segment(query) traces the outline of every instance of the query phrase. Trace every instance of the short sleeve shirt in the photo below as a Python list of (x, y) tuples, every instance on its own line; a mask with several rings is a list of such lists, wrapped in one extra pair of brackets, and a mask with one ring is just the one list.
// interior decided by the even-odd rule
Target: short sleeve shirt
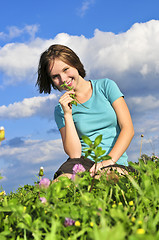
[[(102, 135), (102, 141), (100, 145), (104, 151), (105, 149), (108, 155), (115, 143), (118, 137), (120, 132), (120, 128), (118, 123), (116, 114), (111, 104), (120, 97), (123, 97), (123, 95), (115, 82), (109, 79), (99, 79), (97, 80), (90, 80), (92, 87), (92, 97), (82, 105), (86, 106), (84, 107), (80, 104), (72, 105), (72, 114), (74, 123), (79, 137), (81, 142), (82, 148), (82, 155), (84, 155), (83, 150), (88, 146), (82, 141), (82, 136), (88, 136), (93, 143), (97, 136)], [(55, 108), (55, 113), (54, 111), (55, 119), (56, 123), (59, 129), (65, 126), (65, 123), (63, 109), (59, 103)], [(126, 152), (125, 152), (116, 163), (123, 165), (128, 166), (127, 158), (128, 159)]]

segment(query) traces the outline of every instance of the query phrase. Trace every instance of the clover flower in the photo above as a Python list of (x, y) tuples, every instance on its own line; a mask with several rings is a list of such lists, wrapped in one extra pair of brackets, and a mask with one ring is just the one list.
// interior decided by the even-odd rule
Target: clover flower
[(75, 223), (75, 221), (73, 219), (69, 218), (65, 218), (64, 225), (65, 227), (74, 225)]
[(86, 170), (83, 166), (82, 164), (75, 164), (73, 168), (73, 174), (77, 174), (76, 173), (87, 171)]
[(47, 201), (45, 197), (40, 197), (40, 200), (44, 205)]
[(100, 207), (97, 209), (100, 211), (104, 210)]
[(50, 180), (48, 178), (44, 178), (40, 180), (39, 187), (41, 188), (45, 188), (45, 189), (49, 187), (50, 183)]

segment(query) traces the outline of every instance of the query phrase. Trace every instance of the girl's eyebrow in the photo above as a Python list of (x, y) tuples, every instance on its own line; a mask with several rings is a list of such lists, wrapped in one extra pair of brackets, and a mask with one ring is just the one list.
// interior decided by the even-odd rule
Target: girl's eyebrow
[(54, 78), (58, 76), (58, 74), (54, 74), (56, 75), (51, 75), (51, 78)]

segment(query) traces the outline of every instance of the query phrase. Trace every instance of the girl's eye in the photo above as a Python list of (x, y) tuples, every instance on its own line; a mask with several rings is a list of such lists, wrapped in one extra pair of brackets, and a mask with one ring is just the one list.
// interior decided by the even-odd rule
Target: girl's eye
[(57, 78), (58, 76), (59, 75), (56, 75), (52, 76), (52, 78), (53, 80)]
[(65, 72), (70, 68), (65, 68), (64, 71)]

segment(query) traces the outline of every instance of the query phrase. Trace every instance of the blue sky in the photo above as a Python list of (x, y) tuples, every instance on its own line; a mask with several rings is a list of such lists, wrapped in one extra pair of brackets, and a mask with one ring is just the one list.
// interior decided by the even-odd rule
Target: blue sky
[(39, 94), (36, 86), (37, 68), (40, 54), (52, 44), (58, 43), (69, 46), (78, 54), (85, 66), (87, 74), (86, 79), (94, 79), (106, 77), (113, 79), (119, 86), (124, 95), (132, 116), (135, 129), (135, 136), (127, 151), (130, 161), (137, 162), (139, 157), (140, 149), (140, 135), (144, 134), (142, 152), (150, 155), (154, 153), (159, 156), (159, 102), (158, 98), (159, 80), (159, 55), (158, 51), (159, 37), (159, 22), (158, 13), (159, 5), (158, 0), (135, 0), (131, 1), (123, 0), (102, 0), (54, 1), (48, 0), (44, 1), (30, 0), (25, 1), (15, 0), (10, 0), (1, 2), (0, 27), (0, 126), (5, 126), (6, 140), (0, 145), (0, 171), (3, 178), (0, 183), (6, 192), (16, 191), (18, 187), (27, 184), (33, 184), (40, 167), (44, 166), (45, 177), (52, 178), (54, 172), (67, 158), (63, 151), (59, 134), (53, 116), (54, 108), (61, 93), (54, 91), (49, 95)]

